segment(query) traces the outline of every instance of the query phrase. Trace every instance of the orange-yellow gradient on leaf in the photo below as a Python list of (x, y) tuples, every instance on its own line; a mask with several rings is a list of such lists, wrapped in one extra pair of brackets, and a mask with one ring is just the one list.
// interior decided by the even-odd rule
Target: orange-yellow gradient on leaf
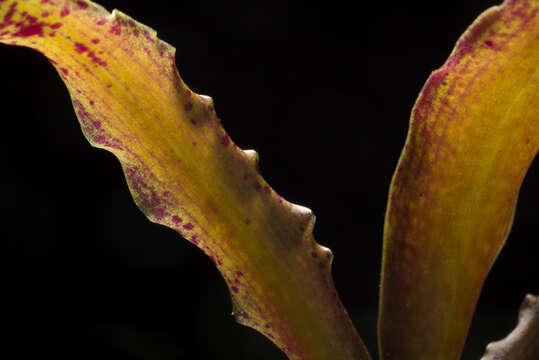
[(483, 13), (462, 36), (446, 63), (428, 78), (413, 109), (408, 137), (391, 185), (385, 226), (379, 323), (380, 353), (383, 360), (455, 360), (459, 358), (482, 285), (510, 230), (518, 192), (526, 172), (538, 150), (539, 138), (539, 0), (510, 0)]
[(253, 151), (243, 151), (233, 143), (221, 126), (209, 97), (194, 94), (182, 81), (175, 66), (173, 47), (157, 39), (155, 31), (116, 11), (110, 12), (88, 1), (62, 0), (0, 0), (0, 43), (31, 47), (44, 54), (55, 67), (67, 86), (83, 132), (92, 145), (111, 151), (121, 162), (130, 190), (137, 204), (150, 220), (172, 228), (201, 249), (212, 259), (228, 284), (237, 320), (261, 332), (282, 349), (290, 359), (370, 359), (339, 299), (331, 277), (331, 252), (317, 244), (312, 235), (314, 217), (310, 210), (284, 201), (257, 173), (257, 154)]

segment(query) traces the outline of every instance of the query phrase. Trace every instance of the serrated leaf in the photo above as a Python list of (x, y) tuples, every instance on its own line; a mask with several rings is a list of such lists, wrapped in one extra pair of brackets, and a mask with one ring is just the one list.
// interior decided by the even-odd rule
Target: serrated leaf
[(391, 185), (384, 235), (383, 265), (379, 323), (380, 351), (383, 359), (452, 360), (459, 358), (479, 294), (488, 272), (508, 235), (519, 190), (524, 176), (538, 150), (539, 138), (539, 0), (508, 0), (500, 6), (489, 9), (479, 17), (463, 35), (445, 64), (431, 75), (424, 86), (413, 109), (408, 137)]
[(101, 7), (88, 1), (61, 0), (0, 0), (0, 42), (30, 47), (41, 52), (53, 63), (68, 89), (84, 135), (92, 145), (113, 152), (121, 162), (130, 190), (137, 204), (150, 220), (172, 228), (201, 249), (214, 261), (229, 287), (237, 321), (263, 333), (286, 353), (290, 359), (369, 359), (368, 354), (338, 297), (331, 276), (331, 252), (316, 243), (312, 235), (314, 216), (310, 210), (290, 203), (280, 197), (257, 172), (258, 157), (254, 151), (243, 151), (234, 144), (220, 124), (210, 98), (193, 93), (179, 77), (174, 61), (174, 48), (156, 38), (156, 32), (116, 10), (111, 14)]

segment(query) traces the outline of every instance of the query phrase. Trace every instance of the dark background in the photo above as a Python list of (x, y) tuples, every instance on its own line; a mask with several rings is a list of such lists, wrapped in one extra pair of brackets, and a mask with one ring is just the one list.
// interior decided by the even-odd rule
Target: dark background
[[(157, 30), (161, 38), (177, 47), (177, 62), (184, 80), (196, 92), (213, 96), (218, 114), (232, 139), (243, 148), (255, 148), (261, 156), (261, 173), (285, 199), (310, 207), (317, 216), (315, 238), (335, 252), (333, 274), (343, 302), (371, 352), (376, 355), (375, 332), (383, 219), (389, 182), (405, 138), (411, 107), (429, 73), (444, 62), (458, 37), (480, 12), (499, 1), (460, 0), (446, 3), (414, 1), (374, 1), (355, 9), (360, 2), (332, 1), (316, 6), (307, 1), (156, 1), (145, 3), (126, 0), (100, 1), (108, 9), (117, 8)], [(27, 49), (1, 45), (0, 99), (2, 128), (0, 181), (1, 195), (1, 324), (8, 332), (3, 347), (9, 360), (47, 357), (53, 359), (273, 359), (286, 359), (282, 353), (261, 335), (234, 322), (226, 286), (209, 259), (173, 231), (147, 221), (131, 200), (117, 160), (109, 153), (91, 148), (83, 137), (62, 81), (44, 57)], [(462, 359), (478, 360), (487, 342), (504, 337), (514, 325), (519, 305), (526, 293), (539, 291), (538, 249), (539, 168), (531, 168), (523, 187), (512, 234), (486, 282)]]

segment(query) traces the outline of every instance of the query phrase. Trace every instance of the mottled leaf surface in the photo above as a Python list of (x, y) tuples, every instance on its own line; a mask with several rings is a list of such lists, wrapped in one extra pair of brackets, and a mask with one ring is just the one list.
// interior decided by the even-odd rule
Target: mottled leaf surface
[[(312, 235), (314, 216), (310, 210), (290, 203), (280, 197), (262, 178), (257, 170), (258, 157), (254, 151), (243, 151), (236, 146), (221, 126), (210, 98), (193, 93), (179, 77), (174, 61), (174, 48), (158, 39), (154, 31), (118, 11), (109, 12), (92, 2), (69, 0), (0, 0), (0, 41), (6, 44), (27, 46), (40, 51), (51, 61), (67, 86), (84, 135), (92, 145), (112, 152), (120, 160), (130, 189), (136, 203), (149, 219), (174, 229), (208, 255), (219, 269), (229, 287), (236, 319), (264, 334), (282, 349), (290, 359), (369, 359), (368, 355), (337, 295), (331, 276), (331, 252), (316, 243)], [(241, 94), (237, 95), (237, 106), (242, 106)]]
[(384, 234), (383, 263), (379, 321), (380, 353), (384, 360), (454, 360), (459, 358), (482, 285), (509, 232), (520, 185), (539, 147), (539, 0), (510, 0), (488, 10), (479, 17), (462, 36), (445, 64), (431, 74), (413, 107), (408, 137), (391, 185)]

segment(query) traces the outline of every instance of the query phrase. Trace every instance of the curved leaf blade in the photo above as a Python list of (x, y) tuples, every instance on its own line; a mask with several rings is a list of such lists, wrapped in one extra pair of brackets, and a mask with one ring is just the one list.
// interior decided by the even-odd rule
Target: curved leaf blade
[(339, 299), (331, 277), (331, 252), (316, 243), (312, 235), (314, 216), (310, 210), (285, 201), (267, 184), (257, 171), (258, 157), (254, 151), (243, 151), (232, 142), (218, 121), (210, 98), (193, 93), (179, 77), (174, 61), (174, 48), (157, 39), (155, 31), (135, 21), (119, 11), (108, 12), (98, 5), (82, 0), (0, 0), (0, 42), (30, 47), (41, 52), (50, 59), (67, 86), (84, 135), (93, 146), (111, 151), (120, 160), (134, 200), (150, 220), (174, 229), (205, 252), (214, 262), (228, 284), (237, 321), (261, 332), (283, 350), (290, 359), (370, 359), (368, 354)]
[(460, 356), (475, 306), (483, 283), (509, 232), (519, 189), (526, 171), (538, 150), (539, 140), (539, 0), (508, 0), (503, 5), (489, 9), (476, 20), (460, 39), (446, 63), (428, 78), (413, 109), (408, 137), (391, 185), (385, 228), (379, 322), (380, 352), (383, 359), (420, 359), (454, 360)]

